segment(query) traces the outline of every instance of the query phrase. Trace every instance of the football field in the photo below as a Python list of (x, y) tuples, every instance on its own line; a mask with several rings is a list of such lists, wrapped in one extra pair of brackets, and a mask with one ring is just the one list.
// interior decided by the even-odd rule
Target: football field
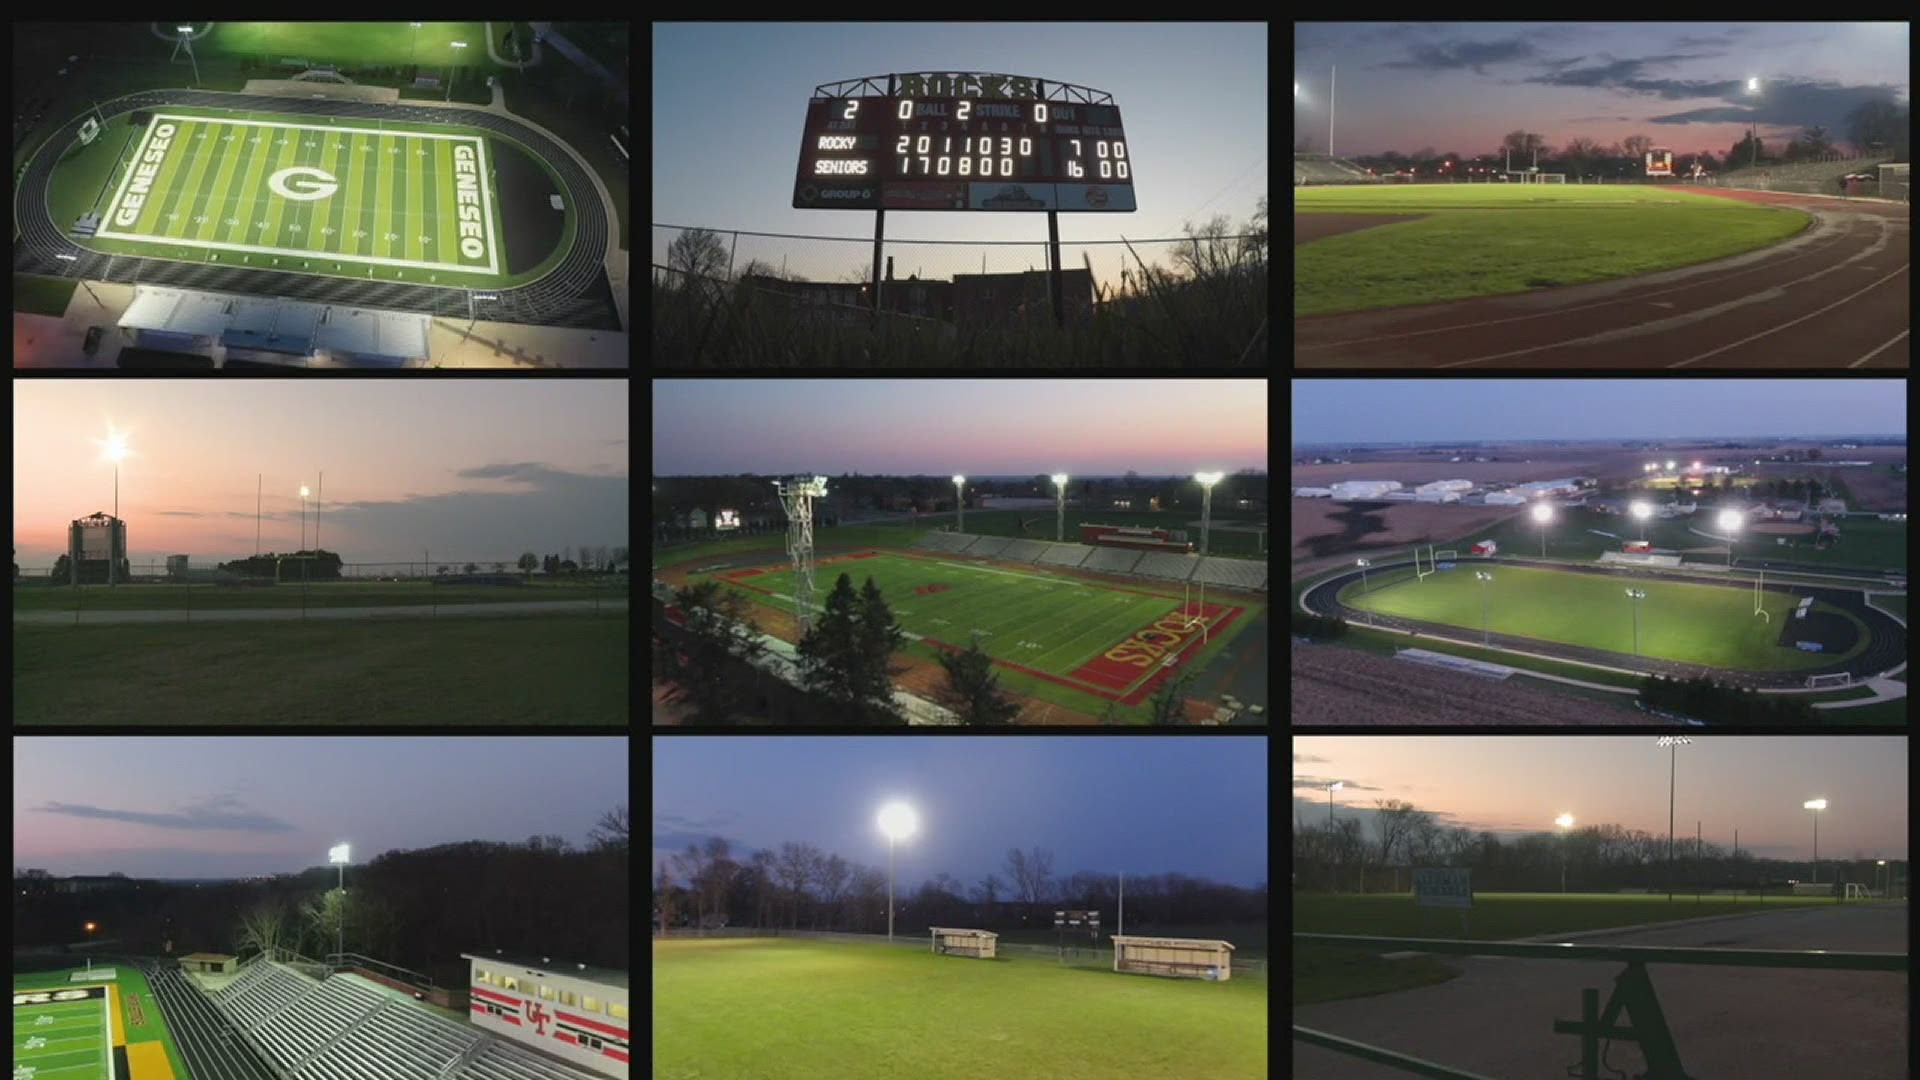
[(502, 264), (496, 182), (485, 139), (477, 135), (416, 130), (349, 118), (313, 121), (243, 119), (155, 113), (118, 168), (97, 236), (107, 239), (150, 242), (188, 249), (214, 263), (342, 273), (379, 266), (421, 271), (427, 281), (438, 274), (499, 275)]

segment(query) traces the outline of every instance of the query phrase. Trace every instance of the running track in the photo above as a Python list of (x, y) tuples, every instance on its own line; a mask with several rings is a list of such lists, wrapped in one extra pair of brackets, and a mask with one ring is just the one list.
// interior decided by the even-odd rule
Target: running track
[(1295, 367), (1554, 368), (1908, 368), (1910, 360), (1910, 205), (1748, 191), (1719, 191), (1718, 196), (1805, 210), (1815, 218), (1810, 228), (1786, 242), (1733, 257), (1633, 278), (1466, 301), (1295, 319)]

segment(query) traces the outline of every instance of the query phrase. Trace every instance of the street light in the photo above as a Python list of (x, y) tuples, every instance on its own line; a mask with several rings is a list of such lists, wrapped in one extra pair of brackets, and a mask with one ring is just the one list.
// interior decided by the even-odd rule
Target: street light
[(1675, 758), (1678, 746), (1691, 744), (1692, 740), (1685, 736), (1662, 736), (1657, 741), (1657, 746), (1670, 748), (1670, 802), (1669, 835), (1668, 897), (1670, 904), (1673, 899), (1674, 819), (1674, 789), (1677, 764)]
[(879, 814), (878, 824), (889, 840), (888, 911), (888, 942), (893, 940), (894, 910), (893, 896), (894, 878), (894, 845), (896, 841), (908, 838), (916, 831), (917, 817), (911, 808), (901, 803), (891, 803), (884, 807)]
[(964, 509), (963, 488), (965, 481), (965, 477), (961, 475), (953, 475), (952, 481), (956, 488), (957, 532), (964, 532)]
[[(1887, 882), (1883, 888), (1882, 899), (1891, 899), (1891, 894), (1890, 871)], [(1877, 866), (1882, 867), (1887, 866), (1887, 860), (1877, 860)], [(1876, 871), (1876, 884), (1881, 883), (1878, 881), (1879, 871)]]
[(1546, 555), (1545, 526), (1553, 519), (1553, 510), (1551, 506), (1545, 503), (1535, 504), (1531, 511), (1531, 515), (1535, 523), (1540, 526), (1540, 530), (1542, 549), (1542, 558), (1545, 559)]
[(1065, 487), (1069, 478), (1067, 474), (1052, 474), (1051, 479), (1056, 487), (1056, 542), (1064, 542), (1064, 499)]
[(1637, 616), (1638, 602), (1644, 600), (1647, 594), (1642, 590), (1627, 588), (1625, 593), (1632, 603), (1630, 604), (1633, 614), (1633, 652), (1637, 661), (1638, 657)]
[(1640, 539), (1644, 541), (1646, 537), (1646, 519), (1652, 515), (1653, 511), (1651, 504), (1645, 501), (1636, 501), (1630, 504), (1630, 514), (1640, 522)]
[(1490, 647), (1490, 636), (1488, 626), (1488, 600), (1486, 588), (1487, 584), (1493, 580), (1493, 576), (1489, 572), (1475, 571), (1475, 578), (1481, 582), (1481, 588), (1483, 599), (1483, 647)]
[(1826, 808), (1828, 804), (1824, 798), (1806, 801), (1802, 808), (1814, 811), (1814, 843), (1813, 866), (1813, 884), (1818, 885), (1818, 813)]
[(1555, 818), (1555, 824), (1563, 829), (1561, 842), (1562, 864), (1561, 885), (1563, 896), (1566, 892), (1566, 834), (1564, 830), (1571, 827), (1576, 819), (1570, 814), (1564, 813)]
[(1736, 511), (1728, 510), (1722, 512), (1718, 517), (1717, 522), (1719, 526), (1727, 535), (1728, 549), (1728, 559), (1727, 566), (1730, 570), (1734, 544), (1734, 534), (1744, 525), (1744, 516)]

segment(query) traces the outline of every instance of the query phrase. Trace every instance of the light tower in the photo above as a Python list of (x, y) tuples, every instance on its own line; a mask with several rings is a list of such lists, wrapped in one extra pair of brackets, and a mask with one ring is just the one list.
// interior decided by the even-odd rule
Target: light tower
[(1056, 542), (1064, 542), (1064, 509), (1065, 487), (1069, 478), (1067, 474), (1060, 473), (1050, 476), (1056, 488)]
[(1814, 829), (1813, 884), (1818, 885), (1818, 813), (1829, 805), (1826, 799), (1822, 798), (1807, 801), (1803, 803), (1803, 808), (1813, 811)]
[(1483, 598), (1483, 647), (1490, 646), (1490, 637), (1488, 621), (1489, 603), (1487, 593), (1487, 586), (1493, 579), (1493, 574), (1483, 571), (1475, 571), (1475, 578), (1481, 582), (1481, 590)]
[(902, 803), (890, 803), (881, 810), (878, 820), (879, 826), (888, 839), (889, 865), (888, 884), (888, 938), (891, 943), (893, 936), (894, 910), (893, 890), (894, 876), (894, 842), (910, 837), (917, 828), (917, 817), (911, 808)]
[(1566, 892), (1566, 830), (1572, 826), (1575, 820), (1571, 814), (1562, 813), (1554, 821), (1562, 829), (1561, 838), (1562, 870), (1561, 881), (1561, 890), (1564, 896)]
[(1540, 530), (1543, 561), (1546, 556), (1546, 541), (1545, 537), (1546, 525), (1552, 520), (1553, 510), (1551, 506), (1545, 503), (1535, 504), (1531, 511), (1531, 517)]
[(964, 532), (964, 500), (963, 491), (965, 480), (965, 476), (957, 474), (952, 477), (952, 481), (956, 488), (956, 511), (957, 515), (956, 532)]
[(119, 463), (131, 454), (127, 446), (125, 433), (110, 430), (108, 438), (102, 442), (103, 457), (114, 463), (114, 515), (109, 527), (109, 585), (117, 584), (117, 564), (119, 560), (119, 544), (121, 528), (118, 513), (118, 473)]
[(1727, 536), (1728, 550), (1728, 559), (1727, 566), (1730, 570), (1735, 540), (1733, 535), (1744, 525), (1744, 516), (1736, 511), (1728, 510), (1721, 513), (1718, 517), (1717, 522)]
[(1224, 473), (1216, 472), (1195, 473), (1194, 479), (1203, 487), (1203, 517), (1202, 524), (1201, 555), (1206, 556), (1209, 552), (1208, 544), (1210, 525), (1210, 504), (1212, 487), (1223, 478)]
[(792, 560), (795, 574), (794, 594), (795, 618), (802, 637), (810, 629), (815, 601), (812, 501), (827, 495), (827, 477), (815, 475), (773, 482), (788, 519), (787, 549)]
[(1645, 600), (1647, 593), (1643, 590), (1628, 588), (1624, 591), (1630, 602), (1630, 606), (1633, 613), (1633, 643), (1634, 657), (1638, 659), (1637, 614), (1639, 602)]
[(1681, 745), (1690, 745), (1692, 740), (1685, 736), (1662, 736), (1657, 741), (1657, 746), (1670, 749), (1670, 787), (1669, 832), (1668, 896), (1670, 903), (1673, 899), (1673, 864), (1674, 852), (1673, 841), (1674, 794), (1677, 766), (1677, 748)]
[(1630, 511), (1633, 517), (1640, 522), (1640, 539), (1644, 541), (1646, 537), (1646, 519), (1651, 516), (1653, 509), (1650, 503), (1643, 501), (1636, 501), (1630, 504)]
[(179, 36), (176, 40), (176, 47), (173, 54), (170, 58), (170, 62), (176, 59), (183, 46), (189, 57), (194, 73), (194, 87), (198, 87), (197, 61), (192, 49), (192, 35), (193, 27), (189, 25), (181, 25), (176, 27)]
[(349, 844), (341, 844), (329, 849), (329, 861), (339, 866), (338, 879), (340, 901), (337, 913), (336, 956), (336, 964), (343, 953), (343, 931), (345, 910), (344, 869), (349, 860)]
[[(1363, 597), (1369, 590), (1366, 572), (1367, 568), (1371, 565), (1370, 560), (1362, 558), (1356, 560), (1356, 565), (1361, 569), (1363, 578)], [(1369, 607), (1366, 609), (1367, 615), (1368, 625), (1372, 626), (1371, 617), (1371, 611)]]

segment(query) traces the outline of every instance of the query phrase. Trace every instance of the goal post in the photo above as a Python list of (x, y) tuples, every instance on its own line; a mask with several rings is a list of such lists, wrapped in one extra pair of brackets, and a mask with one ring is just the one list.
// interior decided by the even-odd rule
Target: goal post
[(1828, 688), (1846, 688), (1851, 686), (1852, 680), (1851, 673), (1843, 673), (1808, 676), (1806, 684), (1809, 689)]
[(1870, 895), (1866, 887), (1862, 883), (1846, 882), (1845, 887), (1844, 900), (1862, 900), (1869, 899)]

